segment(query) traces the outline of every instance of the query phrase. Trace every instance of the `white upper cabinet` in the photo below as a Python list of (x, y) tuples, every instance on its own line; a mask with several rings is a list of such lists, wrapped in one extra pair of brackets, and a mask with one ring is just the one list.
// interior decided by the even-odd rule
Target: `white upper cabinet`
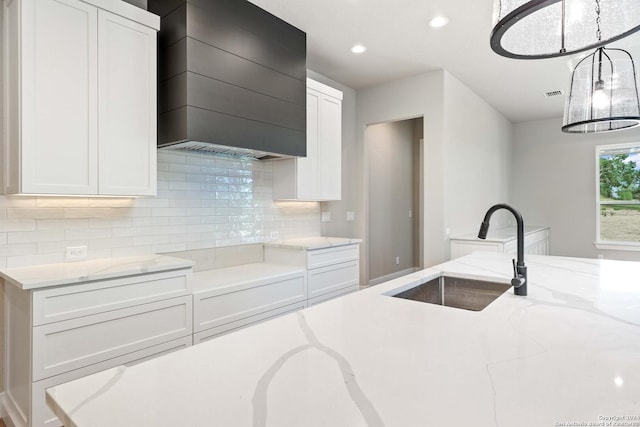
[(5, 148), (5, 192), (9, 194), (110, 195), (127, 196), (156, 195), (156, 33), (159, 27), (159, 17), (118, 0), (4, 0)]
[(342, 103), (342, 92), (311, 79), (307, 78), (307, 124), (306, 128), (307, 138), (307, 157), (301, 158), (273, 161), (273, 198), (277, 200), (305, 200), (310, 201), (341, 200), (341, 161)]

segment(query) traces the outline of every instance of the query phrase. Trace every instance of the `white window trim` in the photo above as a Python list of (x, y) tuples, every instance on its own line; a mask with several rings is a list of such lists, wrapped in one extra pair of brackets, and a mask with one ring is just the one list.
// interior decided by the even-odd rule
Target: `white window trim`
[[(596, 201), (595, 205), (596, 215), (596, 238), (593, 244), (597, 249), (606, 250), (629, 251), (636, 251), (640, 252), (640, 242), (611, 241), (601, 240), (600, 237), (600, 211), (601, 207), (600, 196), (600, 171), (599, 167), (600, 163), (600, 155), (601, 151), (613, 149), (623, 149), (627, 148), (640, 147), (640, 142), (633, 142), (631, 143), (612, 144), (602, 145), (597, 145), (595, 148), (595, 173), (596, 189), (595, 193)], [(623, 204), (640, 204), (640, 202), (625, 203)]]

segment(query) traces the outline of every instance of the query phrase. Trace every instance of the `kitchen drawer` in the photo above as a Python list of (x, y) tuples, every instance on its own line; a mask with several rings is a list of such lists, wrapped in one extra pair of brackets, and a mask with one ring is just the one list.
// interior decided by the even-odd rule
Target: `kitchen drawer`
[(308, 297), (311, 298), (351, 286), (359, 286), (359, 261), (350, 261), (347, 262), (314, 269), (308, 271)]
[(33, 327), (33, 382), (116, 357), (167, 341), (183, 337), (192, 333), (192, 296), (184, 296), (69, 320)]
[(184, 269), (158, 273), (133, 276), (115, 279), (103, 280), (68, 286), (50, 288), (33, 292), (33, 326), (41, 325), (133, 306), (155, 301), (186, 295), (190, 292), (191, 269)]
[(34, 400), (32, 408), (32, 425), (35, 427), (59, 427), (62, 425), (57, 418), (46, 404), (46, 389), (66, 382), (121, 365), (131, 366), (184, 348), (190, 347), (192, 341), (190, 336), (182, 338), (146, 348), (138, 351), (103, 361), (74, 371), (49, 378), (33, 383), (32, 388), (32, 395)]
[(280, 308), (268, 311), (236, 321), (228, 323), (193, 334), (193, 344), (195, 345), (212, 339), (258, 323), (303, 309), (306, 305), (306, 301), (288, 305)]
[(346, 288), (335, 291), (312, 298), (308, 299), (308, 306), (310, 307), (327, 301), (333, 299), (352, 293), (358, 291), (359, 285), (353, 285), (355, 286), (350, 286)]
[(359, 260), (359, 244), (354, 244), (321, 249), (307, 251), (307, 269), (311, 269), (323, 267), (338, 263), (349, 261)]
[(257, 282), (255, 286), (245, 283), (241, 288), (237, 288), (226, 291), (222, 289), (215, 289), (194, 293), (194, 332), (198, 332), (252, 316), (281, 307), (306, 300), (307, 296), (306, 287), (306, 278), (303, 270), (293, 276), (286, 279), (281, 278), (268, 282), (262, 280)]

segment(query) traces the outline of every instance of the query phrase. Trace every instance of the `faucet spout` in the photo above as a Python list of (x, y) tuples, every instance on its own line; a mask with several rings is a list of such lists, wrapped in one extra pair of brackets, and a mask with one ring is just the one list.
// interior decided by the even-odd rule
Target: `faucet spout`
[(486, 239), (487, 233), (489, 229), (490, 219), (494, 212), (501, 209), (505, 209), (511, 212), (515, 217), (517, 224), (517, 263), (514, 259), (514, 277), (511, 282), (514, 287), (514, 292), (516, 295), (527, 296), (527, 268), (524, 262), (524, 221), (521, 214), (514, 208), (507, 204), (496, 204), (487, 211), (480, 227), (478, 238), (482, 239)]

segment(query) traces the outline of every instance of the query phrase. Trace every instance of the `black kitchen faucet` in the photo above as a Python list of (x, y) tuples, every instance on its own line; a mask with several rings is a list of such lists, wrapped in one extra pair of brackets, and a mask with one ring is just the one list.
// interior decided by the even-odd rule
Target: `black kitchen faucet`
[(514, 208), (506, 204), (496, 204), (489, 209), (486, 213), (482, 223), (478, 234), (478, 238), (485, 240), (489, 229), (489, 222), (491, 217), (494, 212), (500, 209), (505, 209), (511, 212), (515, 217), (517, 224), (517, 261), (513, 259), (513, 266), (514, 276), (511, 280), (515, 295), (523, 296), (527, 296), (527, 268), (524, 262), (524, 221), (521, 214)]

